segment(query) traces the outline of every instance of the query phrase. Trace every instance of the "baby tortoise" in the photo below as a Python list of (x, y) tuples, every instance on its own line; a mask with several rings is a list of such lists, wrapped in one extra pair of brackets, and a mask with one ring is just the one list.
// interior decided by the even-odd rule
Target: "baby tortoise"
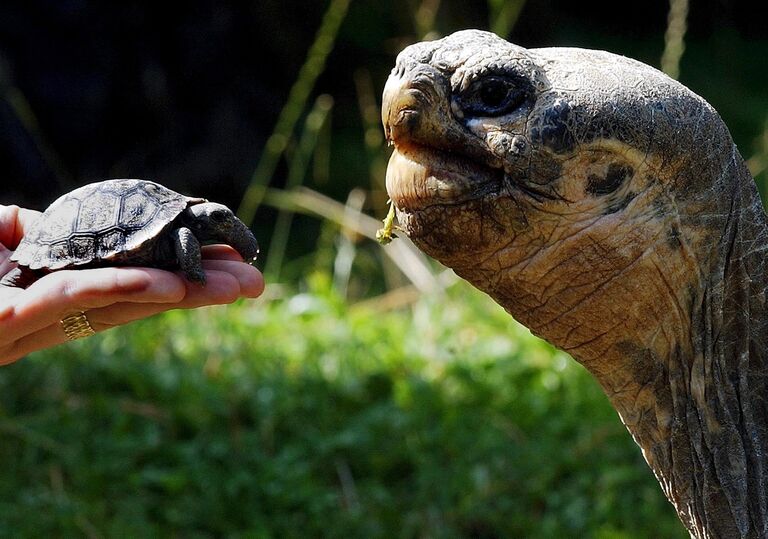
[(201, 261), (201, 245), (220, 243), (232, 245), (246, 261), (254, 261), (259, 251), (257, 240), (245, 224), (227, 207), (204, 199), (184, 196), (152, 181), (135, 179), (114, 179), (88, 184), (64, 195), (52, 203), (25, 236), (10, 259), (19, 265), (0, 280), (1, 285), (25, 288), (43, 275), (57, 270), (115, 266), (145, 266), (169, 269), (181, 268), (188, 280), (204, 285), (206, 280)]

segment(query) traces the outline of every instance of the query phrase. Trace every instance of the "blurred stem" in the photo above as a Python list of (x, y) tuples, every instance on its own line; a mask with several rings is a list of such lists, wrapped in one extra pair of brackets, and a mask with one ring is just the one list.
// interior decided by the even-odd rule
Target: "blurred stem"
[(262, 188), (268, 184), (284, 151), (318, 77), (324, 70), (327, 58), (332, 50), (341, 24), (347, 12), (350, 0), (331, 0), (319, 28), (314, 42), (308, 52), (307, 57), (290, 91), (272, 134), (268, 140), (236, 214), (247, 224), (251, 224), (264, 192)]
[[(333, 106), (333, 100), (331, 96), (324, 94), (317, 98), (311, 111), (307, 116), (300, 140), (290, 162), (285, 188), (288, 191), (301, 185), (308, 169), (312, 154), (317, 144), (320, 133)], [(293, 217), (293, 212), (282, 210), (278, 213), (264, 271), (277, 281), (284, 257)]]
[(665, 36), (665, 47), (661, 59), (661, 70), (674, 79), (679, 78), (680, 70), (680, 61), (685, 49), (685, 44), (684, 40), (687, 29), (688, 0), (670, 0), (670, 5)]
[(514, 27), (525, 4), (525, 0), (488, 0), (489, 18), (489, 27), (491, 31), (501, 37), (506, 39), (509, 35)]
[[(377, 231), (380, 227), (380, 221), (362, 212), (350, 219), (350, 208), (335, 200), (305, 187), (299, 187), (291, 191), (269, 188), (263, 188), (264, 203), (274, 207), (281, 208), (316, 216), (330, 223), (334, 223), (370, 239), (375, 239)], [(427, 257), (410, 242), (405, 240), (392, 243), (382, 251), (419, 290), (429, 293), (436, 293), (444, 288), (435, 278)], [(323, 248), (317, 248), (318, 256), (322, 256)]]
[[(754, 177), (765, 202), (768, 191), (768, 185), (766, 185), (766, 177), (761, 177), (768, 169), (768, 118), (766, 118), (763, 131), (758, 137), (755, 144), (756, 150), (754, 154), (746, 161), (746, 163), (753, 177)], [(764, 206), (767, 204), (764, 202)]]
[(364, 141), (369, 163), (370, 182), (372, 189), (382, 189), (385, 175), (387, 162), (384, 150), (384, 138), (381, 123), (380, 107), (377, 101), (374, 85), (370, 72), (366, 69), (360, 69), (354, 73), (354, 79), (360, 114), (363, 121)]
[(331, 150), (332, 126), (332, 116), (329, 115), (324, 122), (322, 127), (319, 133), (313, 156), (313, 169), (312, 174), (313, 182), (317, 185), (325, 185), (330, 182), (331, 164)]
[(356, 254), (355, 241), (354, 242), (355, 230), (359, 228), (359, 223), (356, 222), (362, 214), (362, 209), (365, 202), (366, 194), (361, 188), (355, 188), (349, 193), (345, 207), (345, 212), (344, 221), (354, 223), (352, 227), (343, 227), (338, 237), (337, 246), (337, 253), (334, 263), (334, 286), (341, 298), (346, 298), (353, 265)]
[(768, 167), (768, 118), (766, 118), (763, 131), (758, 137), (756, 143), (757, 149), (750, 159), (747, 160), (747, 164), (753, 176), (757, 176), (765, 171)]
[(414, 15), (414, 21), (418, 36), (422, 39), (428, 38), (435, 30), (435, 21), (437, 13), (440, 7), (441, 0), (422, 0)]

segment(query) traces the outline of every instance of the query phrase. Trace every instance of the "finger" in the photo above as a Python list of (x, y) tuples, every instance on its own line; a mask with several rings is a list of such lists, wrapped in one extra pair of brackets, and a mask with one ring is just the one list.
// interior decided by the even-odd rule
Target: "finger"
[(237, 277), (226, 271), (222, 271), (217, 269), (206, 269), (206, 282), (205, 286), (200, 286), (199, 284), (186, 281), (187, 292), (182, 301), (173, 308), (195, 308), (208, 305), (227, 304), (234, 302), (240, 297), (240, 284)]
[[(43, 349), (52, 347), (66, 342), (67, 338), (59, 322), (45, 327), (30, 334), (23, 336), (12, 343), (4, 347), (0, 347), (0, 365), (8, 364), (30, 353)], [(106, 329), (101, 327), (93, 326), (95, 331)]]
[(25, 233), (38, 218), (41, 214), (37, 211), (25, 209), (15, 205), (6, 206), (0, 204), (0, 243), (11, 249), (16, 247)]
[(88, 319), (95, 331), (99, 331), (126, 324), (152, 316), (173, 309), (179, 308), (179, 304), (157, 303), (134, 303), (126, 302), (124, 303), (117, 303), (104, 307), (90, 310), (86, 314)]
[(180, 302), (159, 304), (122, 302), (99, 308), (88, 310), (87, 317), (100, 327), (110, 327), (127, 323), (154, 315), (168, 310), (192, 308), (209, 305), (228, 304), (233, 302), (240, 297), (240, 285), (236, 277), (228, 272), (212, 270), (206, 271), (207, 282), (205, 286), (201, 286), (195, 283), (187, 283), (188, 289), (184, 297)]
[(0, 277), (4, 275), (10, 271), (15, 267), (15, 263), (11, 262), (10, 258), (12, 254), (12, 251), (6, 248), (3, 243), (0, 242)]
[[(84, 296), (79, 292), (75, 293), (79, 306), (72, 310), (87, 311), (86, 316), (91, 327), (97, 332), (140, 319), (168, 310), (178, 308), (192, 308), (207, 305), (231, 303), (239, 297), (239, 283), (233, 275), (225, 271), (211, 270), (207, 272), (207, 283), (204, 288), (194, 283), (186, 283), (190, 291), (183, 297), (171, 302), (161, 303), (141, 303), (119, 302), (104, 306), (98, 306), (90, 301), (90, 295)], [(2, 355), (4, 362), (9, 362), (34, 351), (58, 345), (68, 340), (59, 321), (66, 313), (53, 314), (54, 322), (35, 329), (15, 341)], [(135, 287), (125, 297), (136, 298)], [(108, 287), (113, 298), (119, 297)], [(75, 273), (81, 274), (88, 270), (80, 270)], [(37, 317), (34, 322), (40, 321), (41, 317)], [(31, 329), (31, 324), (24, 329)], [(169, 275), (182, 280), (173, 274)]]
[(206, 271), (211, 270), (223, 271), (232, 274), (237, 280), (240, 288), (239, 293), (240, 296), (254, 298), (260, 296), (263, 292), (265, 286), (263, 276), (259, 270), (253, 266), (249, 264), (241, 262), (226, 260), (203, 260), (203, 266)]
[(100, 269), (56, 272), (39, 280), (28, 289), (19, 293), (17, 303), (11, 312), (3, 315), (6, 334), (15, 336), (12, 355), (0, 354), (6, 360), (18, 358), (32, 351), (62, 343), (67, 339), (59, 322), (65, 315), (78, 311), (88, 311), (87, 318), (96, 332), (175, 308), (192, 308), (207, 305), (231, 303), (241, 296), (256, 297), (264, 291), (263, 277), (257, 269), (245, 263), (228, 260), (208, 260), (204, 262), (208, 282), (205, 287), (189, 282), (170, 272), (145, 268), (104, 268)]
[[(206, 271), (207, 283), (205, 287), (186, 282), (189, 290), (180, 301), (177, 297), (168, 297), (172, 301), (135, 303), (131, 302), (119, 302), (103, 307), (78, 303), (82, 306), (75, 309), (85, 311), (88, 322), (96, 333), (121, 325), (174, 309), (201, 307), (201, 306), (231, 303), (239, 297), (240, 285), (237, 278), (228, 272), (211, 269)], [(32, 352), (64, 343), (68, 340), (60, 321), (64, 314), (57, 314), (55, 322), (17, 339), (4, 350), (0, 349), (0, 365), (8, 363)], [(139, 298), (130, 291), (127, 296), (134, 300)], [(156, 300), (163, 296), (152, 296)], [(111, 292), (115, 298), (116, 293)]]
[(231, 303), (239, 297), (257, 297), (264, 291), (264, 282), (261, 273), (253, 267), (241, 262), (221, 261), (205, 261), (207, 281), (206, 287), (191, 283), (183, 301), (173, 304), (145, 304), (121, 302), (88, 311), (88, 318), (101, 327), (110, 327), (124, 324), (160, 313), (171, 309), (199, 307), (199, 306)]
[(120, 302), (157, 303), (167, 303), (172, 304), (180, 302), (186, 293), (186, 288), (182, 279), (171, 272), (147, 268), (101, 268), (96, 269), (64, 271), (56, 272), (46, 276), (32, 284), (27, 290), (18, 295), (13, 314), (6, 322), (9, 335), (29, 335), (58, 322), (61, 318), (73, 312), (84, 311)]
[[(137, 299), (147, 300), (150, 293), (147, 289), (141, 291), (144, 295), (136, 296), (136, 283), (131, 283), (129, 275), (122, 283), (123, 293), (130, 297), (132, 301), (120, 301), (101, 307), (83, 305), (75, 310), (88, 310), (87, 318), (94, 331), (98, 332), (176, 308), (193, 308), (208, 305), (233, 303), (240, 295), (259, 296), (264, 290), (264, 281), (260, 272), (248, 264), (222, 260), (210, 260), (205, 262), (207, 281), (205, 288), (172, 275), (176, 283), (187, 288), (181, 301), (133, 303)], [(54, 323), (33, 330), (4, 349), (0, 348), (0, 365), (8, 363), (34, 351), (60, 344), (67, 340), (60, 323), (60, 319), (65, 314), (56, 314)], [(16, 322), (24, 318), (25, 307), (20, 307), (14, 314), (21, 312), (22, 317), (16, 316)], [(160, 270), (149, 270), (149, 273), (159, 272), (161, 278), (169, 274)], [(153, 298), (177, 299), (161, 294)], [(88, 272), (99, 270), (79, 270), (78, 275)], [(112, 286), (112, 297), (118, 297)], [(140, 271), (133, 268), (120, 268), (125, 270)]]
[(212, 245), (203, 246), (201, 250), (203, 259), (216, 259), (238, 261), (242, 262), (243, 258), (235, 249), (228, 245), (222, 244), (216, 244)]

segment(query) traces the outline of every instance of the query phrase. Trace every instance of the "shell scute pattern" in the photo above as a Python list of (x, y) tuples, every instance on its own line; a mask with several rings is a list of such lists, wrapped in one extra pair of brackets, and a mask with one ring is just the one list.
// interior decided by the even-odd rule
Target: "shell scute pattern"
[(191, 199), (152, 182), (141, 182), (132, 190), (126, 190), (123, 195), (119, 220), (119, 229), (123, 231), (125, 243), (119, 251), (132, 251), (141, 248), (148, 241), (158, 236), (189, 204), (203, 201), (203, 199)]
[(119, 219), (114, 220), (127, 229), (137, 229), (147, 225), (157, 214), (160, 210), (160, 206), (150, 198), (141, 192), (135, 192), (126, 195), (123, 199)]
[(77, 217), (76, 232), (79, 233), (88, 232), (96, 234), (100, 233), (113, 226), (117, 222), (117, 218), (120, 206), (120, 201), (119, 194), (108, 192), (102, 192), (97, 196), (87, 197), (81, 200)]
[(122, 251), (125, 243), (125, 235), (123, 231), (119, 230), (111, 230), (99, 236), (99, 246), (100, 252), (104, 253)]
[(29, 241), (40, 244), (52, 244), (64, 240), (73, 233), (75, 224), (72, 219), (72, 215), (78, 212), (79, 204), (78, 200), (71, 199), (63, 200), (46, 215), (47, 227), (35, 227), (32, 234), (29, 234)]
[(104, 260), (151, 248), (152, 243), (189, 204), (196, 201), (152, 182), (140, 180), (111, 180), (81, 187), (63, 196), (52, 204), (37, 223), (45, 226), (34, 227), (25, 237), (13, 257), (15, 261), (34, 270), (44, 268), (52, 270)]

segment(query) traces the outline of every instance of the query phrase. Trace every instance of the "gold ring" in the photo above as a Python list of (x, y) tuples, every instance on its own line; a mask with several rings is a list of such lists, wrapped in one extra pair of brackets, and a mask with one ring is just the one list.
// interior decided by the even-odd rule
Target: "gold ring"
[(68, 340), (74, 340), (90, 336), (95, 334), (95, 331), (88, 321), (88, 320), (84, 312), (77, 312), (62, 319), (60, 323)]

